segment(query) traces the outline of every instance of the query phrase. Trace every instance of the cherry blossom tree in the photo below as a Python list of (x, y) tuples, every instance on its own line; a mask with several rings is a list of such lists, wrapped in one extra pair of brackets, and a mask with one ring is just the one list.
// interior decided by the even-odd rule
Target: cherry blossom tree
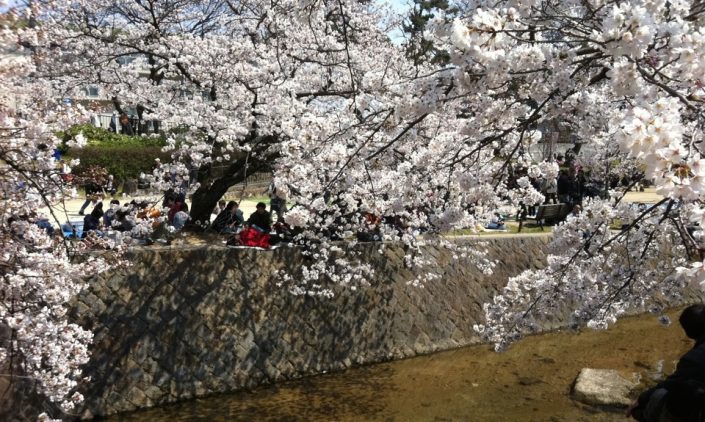
[[(567, 126), (584, 145), (578, 164), (601, 173), (642, 171), (665, 199), (641, 209), (622, 202), (622, 194), (613, 190), (608, 198), (585, 200), (584, 210), (555, 229), (547, 269), (520, 274), (485, 307), (487, 322), (475, 328), (500, 348), (537, 328), (559, 308), (569, 309), (575, 324), (603, 328), (630, 309), (659, 310), (668, 299), (679, 298), (686, 285), (705, 281), (702, 244), (704, 216), (703, 105), (705, 38), (702, 1), (511, 0), (496, 2), (454, 1), (453, 16), (440, 15), (428, 23), (426, 45), (432, 45), (444, 60), (412, 61), (387, 38), (383, 10), (368, 2), (345, 0), (277, 0), (138, 1), (79, 0), (71, 2), (36, 1), (28, 10), (33, 26), (14, 25), (12, 16), (3, 16), (0, 46), (5, 52), (18, 47), (19, 54), (2, 56), (0, 98), (0, 273), (2, 280), (0, 306), (0, 362), (4, 374), (24, 375), (67, 411), (82, 397), (75, 391), (91, 334), (66, 320), (66, 303), (82, 288), (81, 274), (92, 274), (104, 265), (88, 257), (80, 264), (72, 260), (73, 250), (38, 227), (33, 211), (61, 200), (66, 194), (51, 156), (58, 142), (55, 131), (81, 119), (80, 110), (56, 102), (92, 83), (107, 91), (119, 111), (132, 106), (143, 119), (157, 119), (167, 134), (174, 161), (155, 171), (157, 186), (182, 188), (186, 181), (194, 182), (192, 216), (202, 222), (226, 191), (255, 171), (272, 171), (277, 188), (295, 206), (283, 217), (313, 260), (297, 274), (280, 274), (276, 281), (295, 294), (334, 294), (324, 281), (351, 288), (364, 287), (373, 269), (350, 258), (337, 239), (351, 239), (360, 231), (406, 244), (408, 266), (421, 268), (430, 262), (423, 252), (424, 243), (439, 242), (474, 260), (480, 271), (491, 272), (493, 265), (477, 249), (457, 247), (444, 234), (485, 223), (496, 210), (509, 205), (541, 203), (544, 197), (532, 187), (528, 177), (555, 177), (559, 166), (552, 162), (535, 162), (529, 151), (545, 136), (541, 128), (555, 121)], [(410, 282), (438, 282), (431, 274)]]
[[(703, 219), (702, 102), (705, 62), (701, 1), (515, 0), (497, 1), (469, 0), (453, 2), (453, 16), (439, 15), (428, 23), (426, 39), (444, 60), (414, 63), (386, 37), (383, 12), (370, 3), (349, 0), (323, 1), (100, 1), (61, 3), (41, 18), (53, 42), (44, 53), (52, 57), (43, 71), (69, 92), (91, 82), (105, 87), (118, 107), (134, 106), (144, 117), (161, 121), (170, 131), (169, 149), (174, 153), (163, 187), (196, 178), (191, 216), (202, 221), (227, 189), (254, 171), (273, 171), (276, 186), (295, 205), (284, 217), (316, 261), (296, 275), (281, 275), (280, 282), (297, 293), (329, 294), (321, 279), (352, 287), (363, 286), (371, 269), (340, 257), (345, 253), (332, 239), (349, 238), (362, 231), (407, 244), (409, 266), (425, 266), (422, 244), (435, 241), (454, 247), (442, 234), (485, 223), (498, 208), (540, 203), (544, 197), (530, 184), (530, 177), (555, 177), (559, 167), (554, 162), (536, 162), (529, 151), (546, 135), (541, 129), (559, 121), (584, 145), (577, 164), (604, 174), (642, 172), (666, 199), (641, 210), (623, 203), (620, 192), (585, 202), (583, 214), (570, 218), (555, 231), (548, 269), (519, 275), (485, 310), (489, 321), (476, 329), (500, 346), (534, 329), (560, 305), (571, 306), (574, 322), (602, 328), (629, 309), (659, 308), (661, 299), (678, 296), (686, 282), (703, 279), (700, 224)], [(476, 250), (464, 248), (457, 255), (473, 257), (483, 272), (493, 268)], [(333, 266), (348, 266), (348, 271), (332, 271)], [(617, 221), (625, 230), (612, 230)]]
[[(472, 107), (487, 98), (494, 99), (488, 108), (474, 108), (472, 118), (465, 120), (461, 129), (473, 135), (472, 147), (502, 140), (497, 146), (520, 162), (532, 124), (555, 120), (567, 123), (591, 151), (621, 150), (620, 166), (636, 165), (664, 197), (661, 202), (640, 209), (621, 203), (622, 196), (615, 192), (608, 200), (587, 201), (582, 214), (570, 218), (555, 231), (547, 270), (531, 271), (512, 279), (502, 293), (485, 306), (488, 323), (475, 327), (500, 348), (527, 332), (533, 332), (560, 307), (570, 309), (575, 323), (603, 328), (629, 310), (650, 309), (659, 312), (667, 299), (680, 298), (685, 285), (702, 282), (702, 172), (704, 52), (701, 2), (617, 1), (515, 1), (497, 2), (464, 1), (466, 15), (453, 21), (437, 20), (435, 39), (445, 42), (451, 57), (454, 93)], [(625, 228), (617, 232), (610, 227), (619, 220)], [(590, 166), (590, 156), (579, 160)]]
[(448, 0), (414, 0), (410, 5), (410, 9), (406, 18), (402, 24), (403, 33), (408, 39), (405, 43), (406, 55), (416, 63), (440, 62), (446, 59), (446, 56), (434, 48), (432, 40), (425, 36), (428, 23), (434, 16), (434, 11), (444, 11), (447, 17), (450, 6)]
[[(74, 261), (75, 249), (60, 238), (50, 236), (40, 223), (39, 209), (60, 203), (70, 192), (64, 188), (53, 152), (60, 142), (55, 132), (82, 118), (76, 109), (59, 104), (49, 84), (32, 76), (36, 73), (35, 57), (21, 46), (42, 37), (24, 18), (20, 18), (11, 10), (0, 16), (0, 134), (0, 375), (1, 383), (0, 414), (12, 420), (18, 415), (11, 413), (22, 406), (17, 401), (28, 397), (12, 397), (12, 391), (37, 391), (60, 405), (63, 412), (70, 412), (83, 398), (76, 388), (81, 380), (81, 365), (87, 362), (92, 333), (69, 321), (67, 317), (68, 303), (83, 287), (84, 276), (101, 271), (104, 265), (101, 259), (86, 257), (81, 263)], [(57, 226), (60, 216), (52, 211), (51, 221)]]
[(272, 170), (291, 136), (321, 136), (351, 125), (375, 125), (361, 116), (354, 99), (371, 84), (375, 84), (388, 73), (387, 80), (392, 80), (401, 57), (380, 28), (377, 16), (369, 11), (371, 7), (360, 2), (232, 1), (208, 1), (115, 2), (109, 1), (87, 2), (80, 7), (57, 8), (46, 16), (46, 27), (61, 50), (47, 65), (46, 71), (63, 80), (68, 94), (90, 82), (102, 86), (118, 108), (134, 107), (143, 118), (156, 119), (171, 133), (169, 150), (173, 151), (175, 162), (168, 167), (170, 182), (177, 185), (189, 179), (198, 183), (193, 196), (192, 219), (205, 222), (216, 203), (231, 186), (244, 180), (248, 174)]

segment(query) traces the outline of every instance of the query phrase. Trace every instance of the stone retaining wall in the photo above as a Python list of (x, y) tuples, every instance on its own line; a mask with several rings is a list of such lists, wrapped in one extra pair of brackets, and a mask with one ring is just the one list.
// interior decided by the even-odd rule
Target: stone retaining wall
[(270, 274), (276, 269), (297, 267), (304, 259), (297, 248), (284, 248), (268, 251), (219, 247), (179, 248), (147, 248), (129, 253), (134, 266), (124, 274), (118, 273), (94, 279), (75, 305), (75, 317), (95, 333), (92, 359), (85, 370), (92, 380), (83, 390), (86, 397), (85, 417), (114, 414), (214, 393), (230, 391), (324, 372), (341, 370), (352, 366), (408, 357), (468, 345), (479, 341), (471, 326), (482, 319), (481, 305), (503, 286), (508, 278), (527, 269), (544, 267), (547, 236), (506, 236), (480, 241), (476, 239), (459, 240), (488, 250), (489, 257), (500, 261), (492, 275), (486, 276), (466, 258), (454, 259), (450, 251), (440, 248), (428, 249), (435, 270), (442, 278), (421, 288), (407, 285), (413, 274), (403, 265), (403, 250), (397, 245), (387, 245), (381, 254), (377, 243), (356, 245), (365, 261), (372, 263), (376, 271), (370, 288), (344, 291), (331, 298), (294, 296), (274, 283)]

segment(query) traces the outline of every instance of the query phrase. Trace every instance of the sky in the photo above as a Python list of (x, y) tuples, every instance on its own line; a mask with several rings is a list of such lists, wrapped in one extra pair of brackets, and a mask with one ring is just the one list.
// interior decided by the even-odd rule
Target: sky
[[(409, 8), (409, 0), (377, 0), (377, 3), (383, 5), (390, 5), (396, 12), (401, 13), (405, 13)], [(392, 31), (388, 34), (392, 41), (397, 45), (401, 44), (404, 40), (400, 29)]]
[[(392, 7), (393, 9), (399, 13), (405, 13), (409, 8), (410, 4), (410, 0), (376, 0), (378, 4), (388, 5)], [(21, 4), (21, 0), (0, 0), (0, 13), (7, 11), (8, 7), (17, 6), (15, 5)], [(389, 34), (390, 37), (395, 43), (400, 44), (403, 40), (401, 35), (401, 31), (395, 30)]]
[(390, 4), (394, 9), (399, 11), (402, 12), (407, 10), (409, 6), (407, 1), (405, 0), (379, 0), (379, 3), (384, 4)]
[[(404, 11), (408, 9), (408, 0), (376, 0), (381, 4), (389, 4), (397, 10), (400, 11)], [(18, 0), (0, 0), (0, 11), (5, 10), (10, 6), (13, 6), (17, 4), (22, 3)]]

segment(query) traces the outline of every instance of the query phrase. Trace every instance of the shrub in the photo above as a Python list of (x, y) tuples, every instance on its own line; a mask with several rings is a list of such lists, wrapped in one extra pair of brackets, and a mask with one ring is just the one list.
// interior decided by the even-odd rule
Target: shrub
[(113, 132), (100, 128), (94, 126), (90, 124), (83, 124), (74, 126), (66, 132), (62, 134), (63, 140), (67, 141), (78, 134), (83, 133), (87, 140), (89, 145), (93, 146), (100, 145), (108, 145), (112, 146), (119, 145), (142, 146), (148, 146), (163, 147), (166, 143), (165, 139), (162, 135), (142, 136), (129, 136)]
[[(103, 167), (119, 181), (124, 181), (128, 179), (137, 179), (140, 173), (152, 171), (155, 158), (159, 158), (163, 162), (170, 162), (171, 156), (161, 150), (165, 143), (164, 138), (159, 136), (155, 137), (129, 136), (118, 134), (90, 125), (79, 125), (73, 127), (65, 133), (61, 134), (64, 140), (64, 153), (66, 159), (80, 159), (80, 164), (74, 169), (74, 173), (79, 174), (85, 171), (88, 167), (97, 166)], [(87, 140), (87, 145), (82, 148), (67, 148), (66, 142), (82, 131)]]

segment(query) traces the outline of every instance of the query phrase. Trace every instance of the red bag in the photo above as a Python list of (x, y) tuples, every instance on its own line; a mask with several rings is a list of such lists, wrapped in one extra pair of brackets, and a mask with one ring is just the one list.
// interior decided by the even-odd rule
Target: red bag
[(264, 233), (252, 228), (245, 228), (239, 233), (240, 245), (246, 246), (268, 248), (271, 246), (269, 242), (270, 238), (269, 234)]

